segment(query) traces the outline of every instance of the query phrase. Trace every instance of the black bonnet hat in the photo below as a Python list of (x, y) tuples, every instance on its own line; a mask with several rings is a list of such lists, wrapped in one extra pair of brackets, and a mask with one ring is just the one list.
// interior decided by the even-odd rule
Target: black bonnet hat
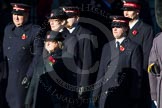
[(68, 17), (64, 11), (60, 8), (56, 8), (58, 9), (53, 9), (50, 14), (51, 15), (46, 18), (50, 19), (65, 19), (65, 21)]
[(63, 41), (65, 39), (61, 36), (63, 35), (59, 32), (53, 31), (48, 31), (46, 35), (46, 37), (45, 41)]

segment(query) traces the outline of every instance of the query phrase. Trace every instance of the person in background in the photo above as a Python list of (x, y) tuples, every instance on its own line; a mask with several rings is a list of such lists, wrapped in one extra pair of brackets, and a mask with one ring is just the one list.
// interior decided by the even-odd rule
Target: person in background
[(141, 101), (141, 108), (150, 108), (151, 106), (151, 100), (150, 91), (148, 75), (147, 69), (148, 65), (148, 60), (149, 54), (151, 49), (154, 36), (152, 27), (149, 25), (143, 22), (139, 17), (140, 13), (141, 5), (139, 0), (127, 0), (123, 1), (123, 13), (125, 17), (131, 18), (131, 20), (129, 22), (129, 26), (130, 28), (128, 36), (130, 39), (138, 44), (142, 47), (143, 57), (143, 66), (142, 85)]
[(7, 63), (7, 68), (8, 78), (7, 76), (8, 81), (7, 86), (6, 97), (8, 104), (10, 108), (24, 108), (25, 97), (27, 92), (27, 88), (29, 84), (34, 70), (34, 66), (37, 61), (37, 58), (41, 55), (43, 47), (43, 43), (41, 38), (38, 35), (40, 28), (39, 26), (31, 24), (28, 20), (30, 8), (30, 6), (26, 4), (18, 3), (11, 3), (12, 7), (13, 7), (12, 14), (12, 18), (13, 22), (7, 25), (4, 32), (3, 49), (3, 56)]
[(123, 16), (110, 16), (110, 19), (112, 19), (112, 32), (115, 39), (106, 44), (103, 48), (102, 55), (101, 57), (99, 71), (97, 77), (96, 85), (94, 89), (93, 96), (94, 101), (97, 108), (139, 108), (139, 102), (141, 87), (142, 63), (142, 56), (141, 47), (137, 44), (129, 39), (127, 36), (127, 34), (129, 30), (129, 21), (130, 19)]

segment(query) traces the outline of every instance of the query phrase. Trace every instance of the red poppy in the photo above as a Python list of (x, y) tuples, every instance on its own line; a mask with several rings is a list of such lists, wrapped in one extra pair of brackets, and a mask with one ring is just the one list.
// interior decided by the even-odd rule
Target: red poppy
[(132, 33), (134, 36), (137, 35), (138, 31), (137, 30), (133, 30)]
[(54, 64), (56, 62), (54, 58), (51, 56), (47, 59), (51, 62), (50, 63)]
[(125, 49), (121, 44), (120, 46), (120, 51), (122, 51), (122, 53)]
[(22, 41), (23, 40), (27, 39), (27, 37), (24, 33), (21, 37)]

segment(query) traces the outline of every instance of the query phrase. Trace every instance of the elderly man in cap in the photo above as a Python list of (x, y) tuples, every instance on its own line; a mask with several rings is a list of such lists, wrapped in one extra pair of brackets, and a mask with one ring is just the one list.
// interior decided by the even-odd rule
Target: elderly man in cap
[(148, 63), (148, 59), (152, 44), (154, 36), (153, 34), (153, 30), (151, 26), (145, 23), (141, 20), (140, 20), (139, 16), (141, 7), (141, 4), (139, 0), (124, 0), (123, 3), (123, 13), (125, 17), (131, 18), (131, 20), (129, 22), (130, 32), (129, 30), (129, 35), (128, 35), (130, 39), (138, 44), (142, 47), (143, 57), (143, 72), (142, 87), (141, 104), (141, 108), (146, 107), (144, 108), (149, 108), (151, 104), (150, 105), (151, 101), (150, 92), (148, 76), (147, 71)]
[(8, 104), (10, 108), (24, 108), (25, 96), (26, 96), (27, 88), (28, 86), (33, 73), (35, 64), (37, 61), (37, 57), (42, 53), (43, 43), (39, 37), (38, 34), (40, 30), (40, 27), (36, 25), (30, 24), (28, 21), (30, 6), (25, 4), (17, 3), (11, 3), (11, 4), (13, 8), (12, 13), (13, 23), (8, 24), (5, 29), (4, 33), (4, 37), (3, 46), (4, 57), (7, 62), (8, 78), (8, 82), (7, 86), (6, 97)]
[(140, 46), (133, 42), (128, 38), (127, 37), (127, 33), (129, 29), (128, 22), (129, 24), (129, 19), (125, 17), (121, 16), (111, 16), (112, 22), (112, 30), (115, 40), (112, 41), (106, 44), (103, 48), (100, 64), (99, 70), (96, 83), (95, 89), (93, 94), (93, 98), (97, 100), (96, 105), (100, 108), (138, 108), (138, 104), (140, 93), (141, 85), (141, 81), (142, 61), (142, 54)]

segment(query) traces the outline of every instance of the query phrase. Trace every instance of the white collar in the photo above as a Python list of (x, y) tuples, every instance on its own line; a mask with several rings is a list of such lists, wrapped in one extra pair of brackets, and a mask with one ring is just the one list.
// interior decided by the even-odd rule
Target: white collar
[(129, 28), (132, 29), (135, 24), (140, 20), (138, 19), (130, 23), (129, 24)]
[(119, 42), (121, 44), (126, 37), (121, 37), (123, 38), (117, 39), (116, 38), (115, 42)]
[(62, 32), (63, 30), (64, 29), (60, 29), (59, 32)]
[(75, 29), (76, 27), (75, 26), (71, 28), (72, 29), (67, 28), (70, 33), (72, 33)]

